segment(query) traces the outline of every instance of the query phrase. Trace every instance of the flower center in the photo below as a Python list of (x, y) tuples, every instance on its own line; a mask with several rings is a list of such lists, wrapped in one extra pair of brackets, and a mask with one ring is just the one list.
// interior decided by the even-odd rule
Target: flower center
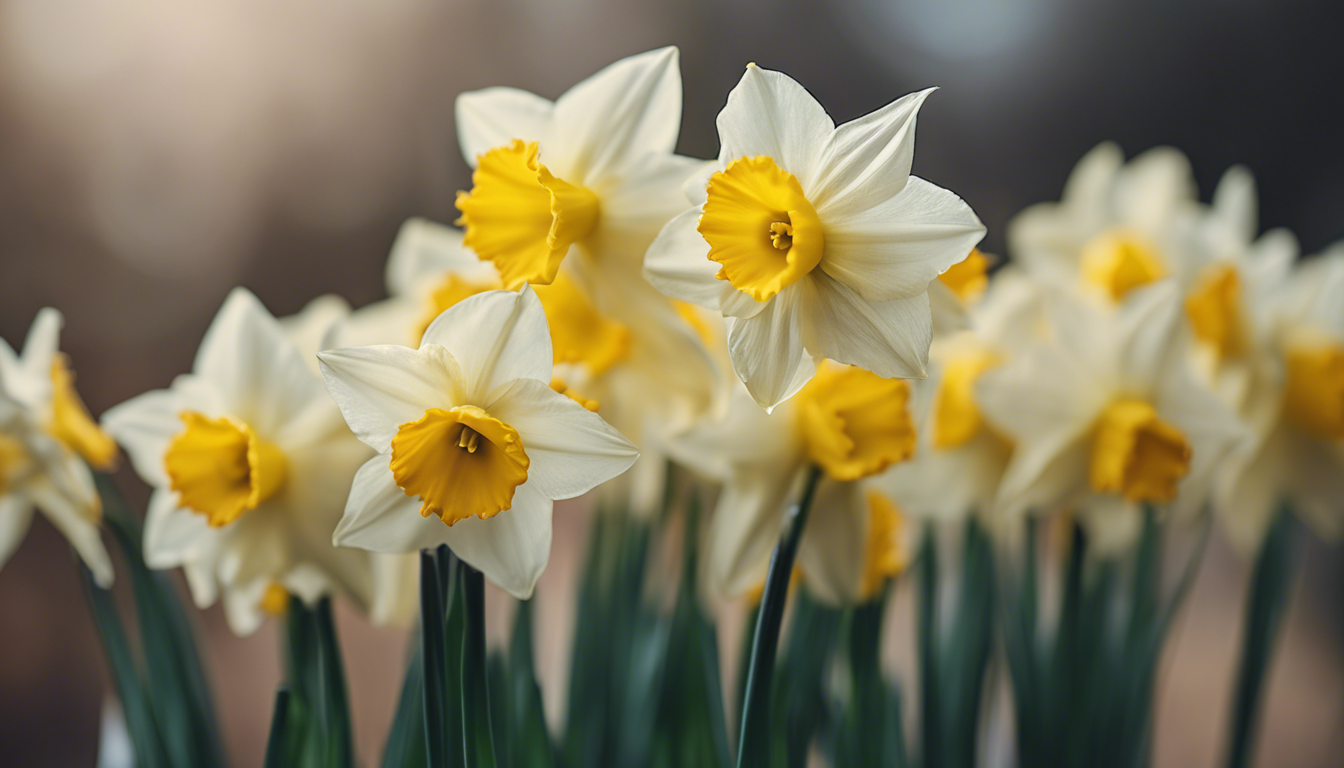
[(631, 332), (622, 324), (600, 313), (574, 279), (566, 274), (559, 274), (551, 284), (533, 288), (541, 303), (549, 325), (555, 364), (576, 364), (585, 366), (592, 376), (599, 375), (630, 355)]
[(502, 288), (500, 281), (473, 281), (467, 280), (454, 273), (447, 273), (427, 296), (424, 302), (424, 310), (413, 329), (414, 335), (413, 344), (418, 345), (429, 325), (444, 311), (469, 297), (483, 292)]
[(481, 258), (495, 263), (505, 287), (516, 289), (527, 283), (551, 283), (571, 246), (585, 238), (595, 228), (599, 215), (599, 202), (594, 192), (555, 177), (538, 160), (539, 144), (516, 139), (507, 145), (492, 149), (480, 156), (472, 177), (473, 187), (470, 192), (459, 192), (455, 206), (463, 213), (457, 223), (465, 228), (463, 243)]
[(940, 449), (954, 448), (966, 443), (980, 430), (982, 417), (975, 399), (974, 386), (979, 376), (1000, 362), (998, 356), (986, 349), (978, 349), (953, 356), (945, 363), (932, 408), (932, 439), (934, 447)]
[(711, 247), (708, 258), (722, 264), (717, 276), (759, 302), (767, 300), (817, 267), (822, 258), (824, 241), (821, 223), (813, 206), (806, 198), (796, 177), (780, 168), (767, 156), (739, 157), (711, 177), (707, 189), (707, 198), (697, 229)]
[(1344, 344), (1315, 344), (1290, 347), (1286, 355), (1287, 376), (1285, 398), (1286, 415), (1295, 424), (1309, 433), (1328, 439), (1344, 439)]
[(28, 454), (21, 442), (7, 435), (0, 434), (0, 497), (5, 494), (11, 482), (27, 472), (29, 464)]
[(908, 564), (905, 520), (898, 506), (886, 494), (870, 489), (866, 494), (869, 524), (865, 547), (865, 563), (859, 595), (865, 600), (873, 598), (887, 581), (898, 576), (905, 571)]
[(1092, 449), (1090, 472), (1091, 487), (1096, 491), (1117, 493), (1134, 502), (1167, 502), (1175, 497), (1178, 483), (1190, 469), (1191, 449), (1184, 435), (1173, 426), (1161, 420), (1153, 406), (1139, 400), (1120, 400), (1108, 407), (1101, 417)]
[(1148, 241), (1136, 234), (1119, 231), (1111, 231), (1095, 236), (1084, 245), (1081, 254), (1081, 269), (1083, 282), (1112, 301), (1118, 301), (1135, 288), (1151, 283), (1165, 276), (1166, 272), (1158, 252)]
[(262, 595), (259, 608), (266, 614), (273, 617), (283, 616), (287, 613), (290, 602), (290, 593), (279, 583), (271, 582), (266, 588)]
[(173, 438), (164, 454), (164, 462), (171, 489), (179, 494), (180, 505), (205, 515), (211, 526), (222, 527), (234, 521), (245, 512), (256, 508), (280, 489), (286, 477), (286, 458), (276, 446), (260, 438), (246, 425), (226, 417), (212, 419), (194, 411), (184, 411), (180, 415), (186, 429)]
[(51, 375), (53, 390), (49, 416), (46, 427), (52, 436), (98, 469), (111, 469), (116, 457), (117, 447), (112, 438), (102, 431), (92, 419), (74, 387), (74, 376), (64, 355), (58, 354), (53, 361)]
[(1236, 356), (1245, 350), (1246, 342), (1240, 309), (1241, 301), (1241, 291), (1239, 275), (1236, 269), (1230, 265), (1210, 265), (1202, 272), (1195, 287), (1186, 298), (1185, 308), (1195, 336), (1210, 346), (1220, 359)]
[(799, 392), (799, 414), (809, 456), (836, 480), (850, 481), (878, 473), (895, 463), (909, 458), (914, 452), (916, 434), (908, 408), (909, 386), (905, 380), (883, 378), (857, 367), (824, 364), (813, 379)]
[(421, 514), (424, 518), (434, 514), (449, 526), (474, 515), (486, 519), (510, 508), (516, 488), (526, 481), (529, 461), (517, 431), (477, 406), (465, 405), (447, 409), (431, 408), (417, 421), (401, 425), (391, 443), (391, 468), (396, 483), (407, 496), (417, 497), (422, 501)]
[(939, 280), (946, 286), (965, 304), (969, 304), (981, 297), (988, 287), (988, 275), (989, 259), (977, 248), (973, 248), (965, 259), (955, 264), (939, 275)]

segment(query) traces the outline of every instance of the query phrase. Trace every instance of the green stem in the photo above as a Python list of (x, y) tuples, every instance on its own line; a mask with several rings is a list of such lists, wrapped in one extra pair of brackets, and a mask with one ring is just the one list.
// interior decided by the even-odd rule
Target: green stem
[(447, 684), (445, 670), (443, 601), (439, 591), (440, 584), (433, 555), (428, 550), (420, 552), (420, 580), (422, 651), (424, 678), (423, 692), (424, 700), (424, 727), (428, 768), (448, 768), (447, 747), (443, 736), (447, 733), (445, 693)]
[(263, 766), (267, 768), (284, 768), (287, 764), (287, 742), (286, 735), (290, 693), (288, 688), (282, 687), (277, 692)]
[(922, 764), (931, 768), (942, 766), (942, 683), (939, 672), (938, 583), (938, 563), (935, 533), (932, 525), (926, 525), (919, 557), (918, 645), (920, 658), (921, 738)]
[(1229, 768), (1244, 768), (1250, 764), (1265, 674), (1272, 658), (1273, 648), (1284, 613), (1289, 586), (1292, 580), (1291, 528), (1289, 515), (1280, 511), (1264, 541), (1257, 558), (1246, 610), (1246, 621), (1239, 667), (1227, 764)]
[(460, 700), (463, 725), (465, 765), (471, 768), (495, 768), (496, 761), (490, 711), (485, 635), (485, 604), (483, 575), (457, 557), (458, 573), (463, 580), (465, 600), (464, 604), (466, 621), (464, 642), (462, 647)]
[(798, 547), (816, 490), (823, 473), (820, 467), (812, 466), (809, 470), (802, 495), (798, 503), (790, 509), (780, 541), (774, 551), (768, 570), (753, 642), (743, 706), (737, 768), (766, 768), (770, 761), (770, 704), (777, 645), (790, 581)]

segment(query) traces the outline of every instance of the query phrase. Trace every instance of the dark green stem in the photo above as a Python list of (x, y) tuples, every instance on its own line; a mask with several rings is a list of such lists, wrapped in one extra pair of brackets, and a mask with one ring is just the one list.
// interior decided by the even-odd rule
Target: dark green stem
[(263, 766), (267, 768), (284, 768), (287, 764), (287, 743), (286, 734), (290, 695), (288, 688), (282, 687), (277, 691)]
[(1250, 764), (1265, 674), (1271, 661), (1274, 645), (1286, 606), (1286, 599), (1292, 579), (1292, 543), (1290, 515), (1280, 510), (1264, 541), (1257, 558), (1246, 609), (1246, 620), (1236, 690), (1227, 764), (1228, 768), (1243, 768)]
[(771, 694), (778, 639), (796, 554), (816, 490), (823, 473), (820, 467), (814, 466), (809, 469), (801, 499), (789, 511), (781, 538), (773, 553), (768, 570), (753, 642), (743, 706), (737, 764), (737, 768), (766, 768), (770, 761), (770, 728)]
[(921, 740), (922, 764), (931, 768), (942, 766), (942, 683), (940, 679), (939, 657), (938, 565), (937, 549), (933, 525), (925, 525), (919, 561), (918, 640), (920, 662)]
[(443, 601), (434, 556), (428, 551), (421, 551), (420, 556), (420, 582), (423, 679), (424, 713), (424, 731), (426, 742), (427, 763), (429, 768), (448, 768), (447, 749), (444, 738), (447, 732), (445, 692), (447, 687), (445, 670)]
[(465, 636), (462, 648), (460, 701), (463, 726), (465, 765), (471, 768), (495, 768), (496, 762), (491, 721), (485, 637), (485, 609), (484, 580), (482, 574), (458, 558), (458, 574), (464, 584)]

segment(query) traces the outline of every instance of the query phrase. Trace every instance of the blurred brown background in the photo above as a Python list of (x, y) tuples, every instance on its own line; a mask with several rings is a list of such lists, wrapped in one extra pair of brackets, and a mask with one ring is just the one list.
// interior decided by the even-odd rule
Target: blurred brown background
[[(277, 314), (288, 314), (319, 293), (340, 292), (357, 306), (382, 296), (382, 265), (398, 224), (413, 213), (449, 222), (454, 191), (470, 184), (452, 126), (453, 98), (463, 90), (503, 83), (550, 96), (621, 56), (672, 43), (681, 46), (686, 101), (681, 152), (710, 157), (717, 149), (712, 120), (747, 60), (786, 71), (808, 86), (838, 121), (851, 119), (919, 86), (942, 85), (922, 113), (915, 171), (964, 195), (989, 226), (988, 249), (1001, 252), (1003, 224), (1022, 205), (1056, 197), (1071, 164), (1100, 139), (1117, 139), (1130, 155), (1156, 144), (1175, 144), (1190, 155), (1206, 198), (1227, 165), (1247, 163), (1259, 181), (1263, 225), (1292, 227), (1310, 253), (1344, 236), (1344, 146), (1327, 108), (1340, 99), (1343, 57), (1328, 4), (1301, 2), (1070, 3), (1066, 0), (964, 0), (656, 3), (405, 0), (193, 0), (0, 0), (0, 336), (18, 344), (39, 307), (53, 304), (67, 315), (63, 346), (74, 358), (81, 390), (95, 413), (188, 370), (198, 338), (231, 285), (246, 284)], [(67, 547), (41, 519), (0, 578), (0, 766), (91, 766), (106, 676)], [(1273, 669), (1260, 765), (1338, 766), (1344, 758), (1344, 635), (1341, 551), (1308, 542), (1283, 642)], [(1157, 733), (1159, 765), (1212, 766), (1218, 759), (1248, 568), (1215, 541), (1169, 649)], [(275, 629), (234, 639), (214, 609), (200, 617), (234, 764), (259, 765), (277, 672)], [(342, 612), (342, 631), (356, 707), (358, 746), (367, 763), (378, 753), (401, 675), (404, 636)], [(563, 508), (552, 568), (541, 586), (541, 665), (552, 673), (547, 704), (558, 704), (573, 571), (582, 556), (585, 514)]]

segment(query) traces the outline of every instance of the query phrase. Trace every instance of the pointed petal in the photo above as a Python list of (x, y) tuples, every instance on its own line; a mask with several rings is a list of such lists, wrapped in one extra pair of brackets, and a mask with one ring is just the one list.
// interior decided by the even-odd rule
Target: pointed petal
[(690, 208), (671, 219), (662, 229), (645, 254), (644, 273), (647, 280), (666, 295), (718, 311), (725, 282), (716, 278), (719, 264), (708, 259), (710, 247), (697, 228), (702, 211), (698, 208)]
[(135, 397), (106, 411), (101, 420), (102, 427), (124, 448), (137, 472), (144, 481), (156, 486), (167, 486), (169, 481), (165, 470), (163, 456), (171, 440), (185, 428), (179, 414), (184, 410), (173, 390), (155, 390)]
[(682, 189), (686, 180), (710, 162), (676, 155), (654, 155), (646, 156), (616, 181), (615, 185), (601, 192), (601, 222), (595, 247), (605, 260), (636, 265), (642, 262), (645, 251), (668, 222), (686, 210), (688, 204)]
[(887, 378), (925, 378), (932, 335), (932, 318), (928, 294), (920, 293), (911, 298), (870, 303), (847, 285), (815, 272), (807, 284), (802, 306), (803, 345), (811, 355), (858, 366)]
[(817, 492), (808, 524), (808, 529), (799, 546), (798, 562), (809, 590), (820, 600), (831, 605), (854, 605), (860, 600), (860, 589), (866, 564), (864, 555), (868, 532), (867, 509), (858, 484), (827, 481)]
[(769, 410), (796, 392), (807, 380), (799, 381), (796, 374), (804, 360), (804, 339), (801, 320), (802, 287), (794, 284), (764, 303), (763, 309), (753, 317), (732, 319), (728, 328), (728, 349), (733, 369), (757, 403)]
[(836, 128), (822, 148), (812, 186), (808, 190), (809, 198), (820, 213), (833, 209), (861, 210), (871, 207), (872, 202), (884, 200), (897, 194), (904, 188), (909, 177), (913, 157), (916, 115), (923, 102), (935, 89), (931, 88), (896, 99), (884, 107)]
[(901, 192), (862, 212), (837, 209), (826, 218), (825, 255), (820, 266), (827, 274), (857, 290), (866, 298), (874, 301), (907, 298), (923, 292), (931, 281), (954, 264), (963, 261), (985, 234), (985, 228), (967, 204), (953, 193), (917, 177), (912, 177)]
[(724, 165), (740, 157), (762, 155), (772, 157), (780, 167), (796, 176), (805, 190), (810, 190), (819, 148), (824, 146), (834, 129), (834, 123), (821, 106), (801, 85), (783, 73), (764, 69), (751, 63), (736, 87), (730, 92), (725, 107), (718, 115), (717, 124), (721, 144), (720, 164)]
[(1112, 142), (1103, 142), (1095, 147), (1080, 159), (1071, 172), (1064, 186), (1061, 200), (1070, 206), (1093, 207), (1102, 205), (1124, 163), (1124, 155), (1120, 148)]
[(30, 526), (33, 513), (33, 506), (31, 502), (15, 493), (0, 496), (0, 571), (21, 544)]
[(479, 401), (498, 387), (519, 378), (529, 378), (549, 382), (552, 371), (552, 349), (548, 325), (541, 303), (529, 285), (519, 291), (488, 291), (467, 298), (442, 313), (425, 331), (421, 345), (441, 345), (460, 365), (467, 397)]
[(708, 576), (712, 590), (725, 597), (735, 597), (756, 586), (780, 533), (786, 505), (795, 484), (792, 480), (797, 468), (763, 467), (738, 470), (725, 486), (711, 521), (708, 539)]
[(401, 425), (419, 420), (430, 407), (450, 407), (462, 401), (463, 375), (456, 360), (442, 348), (433, 346), (418, 350), (392, 345), (341, 348), (319, 353), (319, 362), (328, 389), (350, 428), (360, 440), (381, 453), (389, 452), (391, 440)]
[(101, 539), (97, 507), (75, 502), (49, 481), (42, 480), (29, 485), (28, 492), (33, 501), (70, 543), (93, 574), (94, 580), (100, 587), (107, 588), (113, 583), (114, 570), (108, 553)]
[(155, 569), (166, 569), (180, 566), (187, 562), (195, 560), (207, 549), (218, 545), (220, 531), (210, 527), (205, 516), (179, 507), (176, 493), (161, 487), (152, 494), (145, 517), (143, 554), (146, 564)]
[(487, 409), (491, 414), (517, 429), (530, 463), (527, 483), (538, 493), (551, 499), (568, 499), (585, 493), (594, 487), (626, 471), (639, 455), (636, 447), (594, 412), (589, 411), (570, 398), (533, 379), (518, 379)]
[(1240, 242), (1249, 243), (1254, 239), (1258, 229), (1258, 206), (1254, 179), (1250, 171), (1245, 166), (1237, 165), (1227, 169), (1220, 180), (1214, 194), (1212, 202), (1212, 216), (1232, 233)]
[(456, 127), (463, 156), (468, 165), (475, 168), (478, 157), (491, 149), (508, 144), (511, 140), (540, 141), (548, 132), (554, 107), (550, 101), (525, 91), (504, 87), (493, 87), (459, 94), (455, 104)]
[(541, 147), (541, 160), (549, 165), (548, 150), (558, 165), (552, 169), (559, 177), (575, 176), (574, 183), (614, 177), (641, 157), (651, 153), (667, 154), (674, 150), (681, 122), (682, 98), (678, 48), (666, 47), (617, 61), (574, 87), (557, 99), (549, 144)]
[(491, 581), (517, 599), (529, 599), (549, 560), (553, 529), (552, 514), (553, 502), (530, 488), (529, 482), (516, 489), (512, 508), (488, 519), (470, 518), (459, 522), (446, 530), (445, 540), (453, 552), (474, 568), (480, 571)]
[(396, 485), (386, 456), (377, 456), (367, 462), (358, 470), (352, 483), (344, 514), (333, 534), (333, 543), (339, 547), (357, 547), (374, 552), (391, 553), (409, 553), (437, 546), (445, 542), (449, 527), (436, 517), (421, 518), (419, 500), (406, 494)]
[(28, 376), (35, 381), (49, 382), (53, 363), (59, 348), (59, 334), (64, 322), (62, 314), (54, 308), (45, 307), (39, 311), (30, 328), (24, 344), (22, 364)]
[(418, 217), (404, 221), (393, 244), (386, 268), (387, 291), (394, 296), (417, 296), (431, 287), (440, 276), (451, 273), (473, 280), (498, 279), (498, 273), (493, 264), (479, 259), (474, 252), (462, 245), (463, 235), (461, 230)]

